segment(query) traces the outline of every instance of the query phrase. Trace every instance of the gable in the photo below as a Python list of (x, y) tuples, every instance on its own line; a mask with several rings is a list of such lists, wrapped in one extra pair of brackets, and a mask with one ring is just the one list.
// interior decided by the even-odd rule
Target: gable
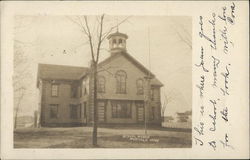
[(118, 58), (122, 57), (125, 58), (138, 68), (143, 72), (148, 75), (149, 73), (153, 78), (154, 76), (155, 75), (151, 72), (139, 62), (129, 54), (124, 52), (119, 52), (121, 53), (117, 53), (114, 55), (109, 57), (103, 61), (98, 64), (99, 66), (103, 66)]
[(106, 70), (108, 73), (108, 70), (112, 71), (117, 70), (124, 70), (128, 72), (133, 72), (132, 76), (133, 75), (140, 75), (141, 78), (143, 78), (150, 75), (151, 78), (152, 76), (151, 84), (157, 86), (163, 86), (163, 85), (155, 76), (155, 75), (146, 68), (134, 58), (130, 55), (127, 53), (116, 53), (115, 55), (111, 56), (103, 61), (99, 63), (98, 68), (99, 66), (99, 70)]

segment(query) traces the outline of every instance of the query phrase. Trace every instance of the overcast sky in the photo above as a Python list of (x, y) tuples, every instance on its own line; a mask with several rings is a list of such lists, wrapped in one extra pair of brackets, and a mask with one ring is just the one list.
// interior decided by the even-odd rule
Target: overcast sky
[[(166, 111), (166, 115), (172, 115), (176, 112), (183, 112), (187, 110), (191, 110), (192, 104), (192, 70), (191, 66), (192, 58), (192, 51), (189, 45), (182, 41), (180, 37), (191, 40), (192, 30), (192, 19), (188, 17), (147, 16), (131, 16), (128, 20), (119, 27), (119, 31), (128, 35), (127, 46), (127, 52), (149, 69), (149, 38), (150, 40), (151, 68), (150, 69), (164, 85), (162, 89), (162, 99), (164, 95), (171, 96), (172, 101), (168, 105)], [(66, 65), (87, 67), (91, 58), (89, 47), (86, 43), (86, 38), (76, 24), (72, 23), (67, 16), (22, 16), (15, 19), (16, 24), (15, 39), (22, 42), (22, 49), (28, 57), (29, 70), (31, 76), (31, 80), (25, 82), (29, 87), (29, 93), (21, 103), (20, 115), (33, 115), (33, 111), (37, 108), (37, 96), (36, 81), (37, 67), (38, 63)], [(105, 16), (105, 30), (127, 17), (115, 16)], [(109, 56), (107, 39), (101, 47), (105, 48), (100, 54), (101, 61)], [(90, 17), (91, 30), (94, 29), (94, 16)], [(62, 54), (65, 49), (66, 54)]]

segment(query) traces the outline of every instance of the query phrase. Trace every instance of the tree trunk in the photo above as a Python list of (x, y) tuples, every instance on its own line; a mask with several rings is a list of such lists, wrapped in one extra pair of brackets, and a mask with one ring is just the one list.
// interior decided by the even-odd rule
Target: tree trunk
[(14, 127), (15, 130), (17, 127), (17, 119), (18, 107), (17, 110), (15, 114)]
[(17, 127), (17, 118), (18, 114), (21, 101), (23, 97), (23, 93), (21, 96), (22, 97), (19, 97), (17, 106), (15, 116), (14, 125), (14, 129), (18, 128)]
[(93, 85), (94, 89), (94, 97), (93, 108), (94, 106), (93, 111), (94, 111), (93, 116), (93, 129), (92, 142), (93, 146), (95, 146), (96, 148), (97, 144), (97, 124), (98, 126), (97, 122), (98, 124), (97, 110), (98, 112), (97, 107), (97, 63), (95, 62), (93, 62), (93, 74), (92, 72), (93, 76), (94, 86)]

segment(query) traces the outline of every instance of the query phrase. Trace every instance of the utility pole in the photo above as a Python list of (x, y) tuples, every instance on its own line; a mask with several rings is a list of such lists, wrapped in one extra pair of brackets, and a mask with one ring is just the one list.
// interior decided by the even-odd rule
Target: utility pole
[(146, 88), (145, 97), (144, 107), (145, 105), (144, 110), (144, 125), (145, 135), (147, 135), (147, 116), (148, 110), (150, 106), (150, 100), (151, 96), (150, 98), (151, 92), (151, 83), (150, 85), (151, 80), (151, 76), (149, 75), (145, 77), (144, 77), (146, 85), (145, 84)]
[(150, 106), (151, 102), (150, 99), (151, 101), (151, 81), (152, 77), (150, 72), (151, 68), (150, 53), (150, 30), (148, 27), (148, 47), (149, 45), (148, 52), (149, 68), (148, 75), (145, 77), (144, 77), (146, 84), (145, 102), (144, 103), (144, 125), (145, 135), (147, 135), (147, 116), (148, 110)]

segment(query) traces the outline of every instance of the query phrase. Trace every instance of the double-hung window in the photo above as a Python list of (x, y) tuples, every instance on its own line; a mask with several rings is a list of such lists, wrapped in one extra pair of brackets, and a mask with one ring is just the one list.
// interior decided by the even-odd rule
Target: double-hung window
[(125, 101), (112, 101), (112, 118), (131, 118), (131, 102)]
[(60, 105), (56, 104), (50, 104), (50, 117), (51, 119), (55, 119), (58, 118), (58, 106)]
[(136, 82), (137, 90), (137, 94), (139, 95), (143, 95), (144, 92), (143, 81), (142, 79), (138, 79)]
[(51, 87), (51, 96), (53, 97), (57, 97), (58, 95), (59, 85), (57, 84), (52, 84)]
[(117, 71), (115, 76), (116, 78), (116, 93), (121, 94), (126, 94), (126, 81), (127, 75), (125, 71), (124, 71), (121, 70)]
[(105, 78), (102, 76), (98, 76), (97, 81), (97, 89), (98, 93), (104, 93), (105, 91)]

